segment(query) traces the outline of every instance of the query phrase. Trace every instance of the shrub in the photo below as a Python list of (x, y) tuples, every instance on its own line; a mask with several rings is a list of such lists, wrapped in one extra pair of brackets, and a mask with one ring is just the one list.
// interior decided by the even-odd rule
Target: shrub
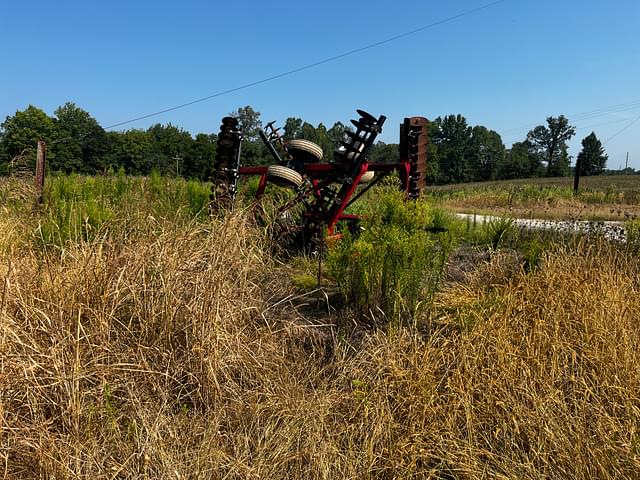
[(640, 254), (640, 220), (633, 220), (627, 222), (625, 226), (627, 246), (630, 252), (634, 254)]
[(525, 272), (532, 272), (539, 268), (542, 262), (542, 260), (546, 247), (544, 243), (538, 238), (533, 239), (525, 244), (523, 249), (524, 253), (524, 268)]
[(79, 243), (84, 241), (91, 240), (104, 225), (108, 221), (114, 217), (114, 211), (104, 204), (93, 199), (84, 201), (68, 200), (61, 199), (53, 206), (43, 213), (39, 221), (37, 232), (38, 240), (47, 245), (63, 246), (69, 242)]
[(328, 258), (329, 271), (337, 281), (345, 295), (361, 313), (373, 317), (382, 312), (386, 322), (415, 323), (420, 313), (429, 304), (440, 279), (451, 246), (450, 235), (429, 233), (426, 229), (433, 226), (434, 220), (440, 223), (444, 221), (444, 216), (434, 213), (425, 202), (404, 202), (402, 195), (394, 192), (379, 195), (375, 200), (368, 203), (369, 210), (363, 221), (363, 231), (358, 238), (347, 235), (330, 250)]
[(63, 248), (70, 242), (80, 242), (90, 240), (108, 224), (111, 229), (116, 223), (126, 236), (127, 231), (139, 231), (144, 225), (163, 219), (179, 223), (196, 219), (200, 221), (208, 220), (209, 184), (196, 181), (163, 177), (154, 171), (148, 178), (125, 176), (122, 170), (116, 175), (89, 177), (74, 175), (61, 175), (49, 177), (45, 188), (45, 201), (35, 222), (37, 226), (36, 237), (39, 244), (52, 245)]
[(484, 229), (483, 229), (485, 241), (493, 250), (497, 250), (501, 244), (515, 237), (517, 233), (513, 220), (506, 217), (500, 217), (498, 218), (493, 218), (484, 224)]

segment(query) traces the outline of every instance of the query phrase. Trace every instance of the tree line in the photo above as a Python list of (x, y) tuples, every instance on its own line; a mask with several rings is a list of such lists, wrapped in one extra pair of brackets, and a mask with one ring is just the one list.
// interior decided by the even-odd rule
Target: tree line
[[(38, 138), (47, 142), (48, 168), (53, 171), (98, 174), (121, 170), (132, 175), (147, 175), (154, 169), (163, 174), (208, 180), (211, 176), (217, 136), (211, 133), (192, 134), (172, 124), (156, 124), (145, 130), (106, 131), (90, 114), (71, 101), (55, 110), (52, 117), (33, 105), (8, 117), (0, 126), (0, 175), (6, 175), (21, 166), (31, 170), (35, 161), (35, 146)], [(571, 174), (571, 159), (568, 153), (568, 143), (575, 134), (575, 129), (564, 116), (548, 117), (545, 123), (529, 131), (525, 139), (507, 149), (498, 133), (482, 125), (470, 126), (463, 115), (440, 116), (430, 123), (428, 158), (428, 183), (440, 184), (548, 176), (566, 176)], [(302, 138), (316, 142), (325, 151), (325, 159), (329, 159), (350, 127), (336, 121), (329, 129), (322, 123), (315, 126), (298, 117), (288, 117), (280, 131), (285, 139)], [(272, 160), (257, 131), (264, 127), (260, 113), (246, 105), (229, 114), (238, 117), (243, 132), (242, 165), (269, 164)], [(607, 156), (600, 140), (593, 132), (582, 140), (582, 150), (579, 155), (582, 175), (597, 175), (605, 172)], [(371, 161), (396, 162), (399, 154), (397, 144), (378, 142), (369, 153)]]

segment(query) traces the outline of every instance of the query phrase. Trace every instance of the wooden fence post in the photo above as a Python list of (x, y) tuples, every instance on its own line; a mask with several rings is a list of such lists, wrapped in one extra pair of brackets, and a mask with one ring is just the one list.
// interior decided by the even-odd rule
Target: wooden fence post
[(576, 160), (574, 183), (573, 191), (574, 195), (578, 195), (579, 184), (581, 172), (581, 158), (579, 155)]
[(36, 170), (35, 182), (36, 192), (36, 198), (37, 204), (43, 204), (43, 199), (44, 181), (45, 175), (46, 153), (46, 144), (43, 140), (38, 140), (37, 145)]

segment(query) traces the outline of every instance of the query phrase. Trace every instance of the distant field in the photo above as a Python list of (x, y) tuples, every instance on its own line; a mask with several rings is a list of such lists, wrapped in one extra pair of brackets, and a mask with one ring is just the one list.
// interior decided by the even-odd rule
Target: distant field
[[(542, 187), (550, 187), (573, 188), (573, 177), (546, 177), (544, 178), (537, 178), (504, 180), (436, 186), (428, 187), (427, 190), (431, 192), (436, 192), (458, 190), (470, 188), (500, 189), (528, 185), (534, 185)], [(640, 175), (626, 175), (608, 176), (601, 176), (581, 177), (580, 182), (581, 189), (604, 191), (609, 188), (613, 188), (619, 191), (627, 191), (631, 190), (640, 191)]]
[(640, 176), (599, 176), (581, 178), (579, 194), (573, 195), (573, 179), (568, 177), (527, 179), (449, 185), (429, 187), (426, 191), (426, 196), (442, 206), (459, 212), (472, 213), (491, 213), (526, 218), (555, 218), (585, 220), (619, 220), (623, 221), (640, 218)]

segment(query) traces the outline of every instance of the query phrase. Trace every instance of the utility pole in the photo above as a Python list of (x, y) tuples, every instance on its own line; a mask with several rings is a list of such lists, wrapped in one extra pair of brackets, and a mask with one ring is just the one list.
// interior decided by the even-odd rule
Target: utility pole
[(579, 185), (582, 163), (580, 155), (579, 154), (576, 160), (575, 171), (574, 182), (574, 186), (573, 190), (575, 196), (578, 194)]
[(629, 152), (626, 153), (625, 171), (625, 176), (628, 172), (628, 164), (629, 156)]
[(176, 177), (180, 176), (179, 175), (179, 161), (182, 160), (182, 157), (176, 154), (173, 158), (176, 162)]

